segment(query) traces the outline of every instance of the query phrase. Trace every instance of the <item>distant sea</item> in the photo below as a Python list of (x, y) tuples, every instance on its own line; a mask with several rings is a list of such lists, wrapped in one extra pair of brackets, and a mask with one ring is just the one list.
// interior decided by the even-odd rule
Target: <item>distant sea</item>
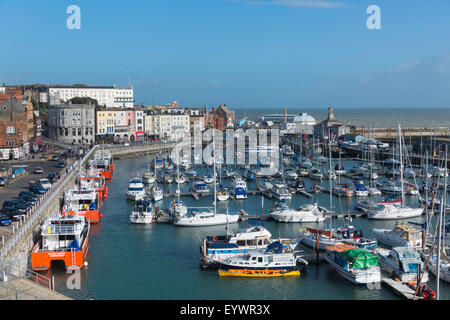
[[(367, 108), (362, 109), (350, 108), (342, 108), (334, 107), (335, 118), (345, 123), (349, 123), (358, 127), (389, 128), (397, 126), (398, 121), (400, 121), (401, 126), (405, 128), (410, 127), (426, 128), (435, 127), (450, 127), (450, 108)], [(250, 120), (256, 121), (264, 114), (272, 114), (274, 113), (283, 114), (283, 108), (269, 108), (265, 109), (235, 109), (235, 117), (237, 121), (246, 117)], [(313, 116), (319, 123), (327, 118), (328, 112), (328, 108), (287, 108), (287, 114), (297, 114), (306, 113)]]

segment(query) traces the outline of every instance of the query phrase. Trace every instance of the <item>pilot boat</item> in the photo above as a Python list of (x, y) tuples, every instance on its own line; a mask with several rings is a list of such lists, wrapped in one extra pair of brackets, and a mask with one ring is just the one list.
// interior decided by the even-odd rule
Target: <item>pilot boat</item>
[(145, 198), (145, 189), (143, 183), (141, 179), (136, 177), (131, 180), (130, 180), (128, 188), (126, 192), (126, 198), (133, 201), (141, 200)]
[(254, 277), (265, 277), (288, 276), (299, 276), (300, 274), (297, 264), (298, 259), (294, 253), (290, 252), (284, 252), (283, 245), (279, 242), (275, 242), (267, 246), (265, 252), (256, 251), (252, 251), (245, 254), (228, 258), (221, 260), (221, 263), (219, 271), (219, 276), (231, 276)]
[(377, 256), (364, 249), (357, 248), (354, 246), (346, 244), (335, 244), (337, 245), (327, 246), (324, 256), (325, 261), (327, 261), (334, 270), (345, 279), (355, 284), (365, 284), (381, 282), (381, 274), (379, 264), (379, 260)]
[[(294, 250), (299, 241), (295, 239), (282, 239), (274, 240), (270, 232), (263, 225), (251, 225), (251, 227), (239, 229), (235, 232), (228, 233), (225, 235), (219, 235), (207, 236), (203, 241), (201, 248), (202, 255), (201, 259), (201, 263), (203, 267), (218, 265), (224, 259), (235, 256), (244, 254), (253, 251), (264, 251), (267, 247), (267, 246), (275, 241), (280, 241), (286, 249)], [(252, 224), (250, 220), (248, 224)]]
[(149, 224), (154, 222), (154, 218), (152, 209), (151, 202), (147, 200), (138, 200), (135, 204), (135, 205), (130, 215), (130, 222), (134, 224)]
[(97, 196), (96, 192), (94, 188), (87, 188), (79, 187), (81, 188), (74, 187), (64, 193), (64, 204), (62, 212), (62, 215), (77, 215), (84, 216), (87, 222), (94, 223), (99, 223), (101, 215), (99, 212), (99, 208), (97, 202)]
[(372, 231), (379, 242), (384, 245), (390, 247), (400, 247), (409, 246), (417, 248), (422, 248), (422, 240), (423, 234), (418, 230), (408, 225), (404, 224), (400, 224), (395, 226), (394, 230), (384, 229), (372, 229)]
[(48, 270), (51, 266), (51, 262), (58, 260), (63, 261), (66, 269), (78, 269), (83, 267), (88, 250), (88, 244), (90, 225), (86, 220), (84, 216), (74, 215), (52, 216), (44, 222), (41, 227), (41, 238), (37, 244), (33, 247), (31, 254), (31, 269), (34, 271), (43, 271)]
[(380, 265), (383, 271), (390, 275), (394, 278), (398, 278), (401, 282), (405, 283), (409, 281), (417, 281), (418, 272), (423, 273), (423, 277), (421, 274), (421, 282), (427, 282), (429, 278), (428, 273), (424, 269), (424, 264), (421, 259), (419, 254), (415, 248), (411, 247), (395, 247), (391, 249), (377, 248), (374, 252), (379, 258)]

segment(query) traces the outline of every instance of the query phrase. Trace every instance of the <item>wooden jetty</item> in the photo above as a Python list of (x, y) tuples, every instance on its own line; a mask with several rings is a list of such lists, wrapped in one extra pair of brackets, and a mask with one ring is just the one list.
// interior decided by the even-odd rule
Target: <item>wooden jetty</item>
[(419, 300), (424, 298), (422, 297), (417, 294), (414, 298), (415, 292), (415, 291), (406, 284), (401, 282), (402, 281), (396, 281), (390, 278), (384, 274), (382, 272), (381, 278), (381, 282), (392, 290), (396, 293), (402, 296), (407, 299), (412, 300)]

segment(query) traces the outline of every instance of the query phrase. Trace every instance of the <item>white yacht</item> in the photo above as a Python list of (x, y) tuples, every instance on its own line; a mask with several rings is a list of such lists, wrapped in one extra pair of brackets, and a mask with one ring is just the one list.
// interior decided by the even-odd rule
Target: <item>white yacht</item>
[(131, 180), (130, 180), (128, 188), (126, 192), (126, 197), (127, 199), (135, 201), (144, 199), (146, 194), (145, 195), (145, 190), (144, 185), (141, 179), (136, 177)]
[(156, 179), (154, 174), (151, 172), (145, 172), (143, 176), (143, 183), (146, 184), (151, 184), (155, 183)]
[(319, 180), (323, 179), (323, 175), (320, 171), (319, 169), (315, 168), (310, 171), (309, 176), (312, 179), (319, 179)]
[(174, 225), (179, 226), (189, 226), (196, 227), (203, 226), (222, 225), (226, 224), (237, 223), (239, 219), (239, 215), (215, 214), (213, 210), (210, 209), (202, 210), (203, 211), (192, 210), (182, 217), (181, 217), (174, 222)]
[(170, 215), (173, 217), (181, 217), (186, 215), (188, 210), (187, 207), (182, 200), (178, 199), (179, 200), (173, 200), (170, 205), (169, 208)]
[(364, 184), (363, 181), (359, 181), (355, 186), (355, 191), (354, 189), (355, 196), (365, 197), (369, 196), (369, 194), (368, 190)]
[(178, 184), (182, 184), (186, 182), (187, 180), (187, 179), (184, 175), (180, 175), (180, 176), (175, 178), (175, 182)]
[(270, 192), (273, 196), (279, 200), (287, 200), (291, 199), (292, 196), (288, 189), (286, 185), (282, 183), (278, 183), (274, 185), (270, 191)]
[(230, 195), (229, 191), (226, 189), (223, 188), (221, 189), (217, 192), (217, 200), (221, 201), (225, 201), (229, 199)]
[(367, 216), (368, 219), (385, 220), (394, 220), (410, 218), (417, 217), (421, 216), (423, 212), (423, 208), (415, 208), (407, 207), (403, 205), (403, 201), (399, 202), (387, 203), (389, 202), (379, 202), (376, 207), (372, 207), (366, 210)]
[(325, 213), (319, 208), (317, 204), (306, 204), (302, 206), (296, 210), (290, 209), (284, 202), (284, 205), (278, 207), (277, 210), (270, 212), (270, 215), (275, 221), (288, 223), (289, 222), (295, 223), (302, 222), (321, 222), (325, 220), (323, 213)]
[(195, 182), (193, 187), (193, 191), (197, 193), (208, 193), (210, 191), (208, 187), (204, 181), (197, 181), (199, 182)]
[(213, 183), (214, 180), (212, 176), (210, 175), (206, 175), (203, 179), (203, 181), (207, 184), (209, 184)]
[(154, 218), (152, 209), (151, 202), (146, 200), (138, 200), (135, 205), (130, 215), (130, 222), (134, 224), (150, 224), (154, 222)]
[(151, 188), (151, 196), (153, 200), (154, 201), (156, 202), (162, 200), (164, 196), (163, 193), (162, 189), (157, 185), (156, 185)]
[(246, 199), (247, 197), (247, 186), (245, 181), (243, 180), (238, 176), (233, 180), (232, 189), (235, 199)]

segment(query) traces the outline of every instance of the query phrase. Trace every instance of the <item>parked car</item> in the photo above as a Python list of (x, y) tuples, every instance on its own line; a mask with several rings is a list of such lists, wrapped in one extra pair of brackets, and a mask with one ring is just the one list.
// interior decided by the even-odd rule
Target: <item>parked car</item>
[(64, 168), (65, 166), (65, 162), (64, 161), (60, 161), (58, 164), (59, 169), (60, 168)]
[(12, 221), (11, 220), (6, 214), (2, 213), (0, 213), (0, 225), (6, 226), (11, 224)]
[(36, 185), (31, 185), (28, 190), (36, 194), (44, 194), (47, 190), (41, 186), (34, 184)]
[(0, 209), (0, 213), (2, 213), (9, 217), (10, 219), (14, 221), (18, 221), (22, 219), (21, 218), (25, 216), (25, 214), (14, 208), (7, 207), (9, 208), (4, 208)]
[(2, 206), (3, 208), (6, 207), (15, 207), (14, 204), (15, 203), (11, 200), (7, 200), (5, 201), (4, 201)]
[(35, 197), (33, 198), (39, 199), (38, 196), (35, 195), (35, 193), (28, 191), (22, 191), (20, 192), (18, 197), (21, 198), (24, 196)]
[(52, 155), (50, 159), (52, 161), (58, 161), (59, 160), (59, 156), (57, 155)]
[(26, 212), (30, 207), (31, 205), (28, 203), (24, 201), (18, 200), (14, 200), (12, 201), (13, 207), (22, 212)]
[(51, 184), (52, 183), (53, 183), (57, 181), (57, 174), (53, 172), (51, 173), (49, 173), (48, 177), (47, 177)]
[(32, 205), (38, 201), (39, 200), (37, 196), (31, 196), (25, 195), (18, 199), (20, 199), (26, 201), (28, 204), (29, 202), (31, 206)]
[(6, 177), (0, 177), (0, 186), (4, 186), (8, 185), (9, 181)]
[(51, 184), (49, 180), (46, 178), (41, 178), (43, 179), (39, 179), (39, 184), (47, 190), (49, 190), (51, 188)]
[(42, 168), (40, 167), (36, 167), (34, 171), (35, 174), (40, 174), (44, 172)]

